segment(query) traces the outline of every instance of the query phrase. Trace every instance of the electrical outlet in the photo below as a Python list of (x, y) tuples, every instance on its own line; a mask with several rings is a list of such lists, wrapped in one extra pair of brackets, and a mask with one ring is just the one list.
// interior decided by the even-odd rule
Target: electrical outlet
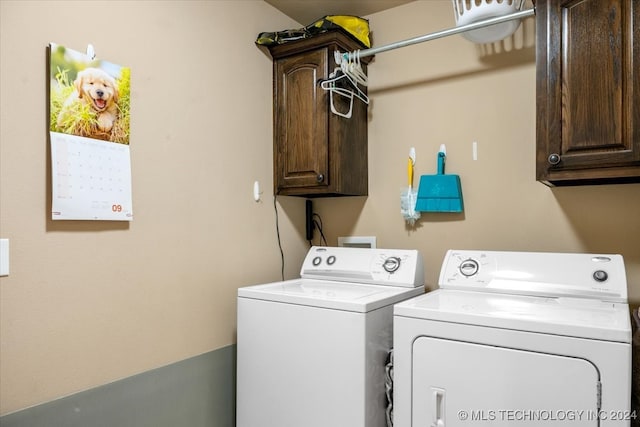
[(376, 248), (376, 236), (348, 236), (346, 237), (338, 237), (338, 246), (343, 247), (349, 247), (372, 248)]

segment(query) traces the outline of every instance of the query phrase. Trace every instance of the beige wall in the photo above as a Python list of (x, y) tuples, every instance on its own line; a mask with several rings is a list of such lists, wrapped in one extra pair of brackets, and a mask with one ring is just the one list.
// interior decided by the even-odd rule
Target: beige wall
[[(272, 194), (271, 61), (252, 44), (258, 32), (299, 26), (261, 1), (24, 2), (0, 0), (0, 237), (11, 239), (11, 275), (0, 279), (0, 412), (6, 413), (234, 343), (235, 339), (235, 293), (238, 286), (279, 279), (280, 272)], [(370, 197), (315, 200), (330, 245), (343, 235), (377, 235), (379, 247), (418, 248), (425, 255), (428, 285), (434, 288), (441, 258), (448, 248), (563, 251), (620, 252), (626, 257), (631, 299), (640, 303), (640, 185), (550, 189), (535, 181), (535, 67), (531, 44), (502, 55), (480, 55), (476, 46), (457, 36), (378, 55), (370, 69), (371, 115), (369, 145)], [(82, 51), (88, 42), (94, 44), (99, 57), (132, 68), (132, 165), (135, 220), (131, 223), (50, 222), (50, 192), (46, 122), (46, 47), (51, 41)], [(405, 165), (409, 147), (415, 146), (418, 154), (417, 175), (435, 173), (435, 153), (442, 142), (448, 146), (447, 172), (461, 175), (465, 201), (465, 215), (425, 215), (416, 229), (407, 229), (399, 213), (399, 194), (405, 183)], [(418, 1), (369, 17), (376, 46), (449, 27), (453, 19), (449, 1)], [(295, 276), (306, 248), (303, 233), (304, 204), (300, 198), (278, 198), (280, 229), (285, 250), (287, 278)], [(251, 193), (254, 179), (264, 186), (263, 202), (255, 204)], [(471, 160), (471, 141), (478, 141), (478, 161)], [(106, 31), (104, 23), (119, 21), (119, 30)]]
[[(1, 413), (6, 413), (235, 343), (235, 292), (239, 286), (280, 279), (280, 267), (272, 193), (271, 60), (252, 43), (260, 31), (292, 27), (294, 22), (262, 1), (150, 2), (0, 1), (1, 80), (0, 187), (0, 237), (11, 239), (11, 275), (0, 279), (0, 379)], [(132, 129), (131, 145), (134, 221), (130, 223), (51, 221), (48, 141), (46, 109), (46, 48), (51, 41), (83, 52), (91, 42), (100, 58), (132, 68)], [(287, 259), (287, 276), (295, 276), (307, 247), (303, 234), (304, 201), (287, 199), (280, 208), (280, 229)], [(263, 202), (253, 201), (253, 180), (259, 180), (263, 187)]]

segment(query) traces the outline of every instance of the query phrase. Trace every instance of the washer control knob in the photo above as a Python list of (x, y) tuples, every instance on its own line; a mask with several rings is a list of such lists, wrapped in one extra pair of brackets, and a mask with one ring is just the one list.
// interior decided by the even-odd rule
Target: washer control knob
[(603, 282), (607, 280), (608, 279), (608, 275), (606, 271), (602, 270), (598, 270), (593, 273), (593, 278), (598, 282)]
[(312, 262), (313, 266), (317, 266), (322, 262), (322, 258), (318, 256), (317, 256), (313, 258)]
[(474, 275), (478, 272), (479, 268), (479, 265), (477, 261), (473, 259), (470, 258), (463, 261), (462, 262), (459, 266), (459, 270), (462, 275), (466, 277), (469, 277)]
[(386, 258), (382, 266), (383, 266), (384, 270), (388, 272), (389, 273), (393, 273), (399, 269), (401, 263), (401, 259), (398, 257), (389, 257), (387, 258)]
[(336, 259), (337, 258), (333, 255), (332, 255), (327, 258), (327, 264), (329, 265), (333, 265), (335, 263)]

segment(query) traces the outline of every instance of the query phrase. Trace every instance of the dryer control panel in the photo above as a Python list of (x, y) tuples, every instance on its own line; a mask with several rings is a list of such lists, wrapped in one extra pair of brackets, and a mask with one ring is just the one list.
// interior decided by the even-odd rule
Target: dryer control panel
[(616, 302), (627, 303), (627, 284), (623, 256), (615, 254), (603, 254), (481, 251), (464, 250), (449, 250), (443, 262), (439, 279), (439, 286), (443, 288), (525, 295), (588, 298)]
[(424, 285), (424, 265), (420, 253), (416, 250), (365, 248), (333, 247), (320, 247), (314, 246), (308, 252), (303, 263), (300, 274), (302, 278), (353, 282), (402, 287), (418, 287)]

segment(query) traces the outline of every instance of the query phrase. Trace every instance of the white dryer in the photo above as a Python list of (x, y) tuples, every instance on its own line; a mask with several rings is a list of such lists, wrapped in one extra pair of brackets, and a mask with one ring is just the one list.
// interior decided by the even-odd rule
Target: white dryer
[(451, 250), (446, 253), (439, 279), (440, 289), (398, 304), (394, 308), (394, 427), (499, 426), (627, 426), (636, 414), (630, 413), (631, 349), (631, 332), (624, 259), (617, 255), (503, 252)]
[(303, 262), (300, 279), (246, 287), (238, 289), (237, 366), (237, 387), (236, 410), (238, 427), (380, 427), (386, 426), (386, 360), (392, 345), (393, 304), (424, 293), (424, 272), (423, 261), (418, 251), (412, 250), (329, 247), (312, 247)]

